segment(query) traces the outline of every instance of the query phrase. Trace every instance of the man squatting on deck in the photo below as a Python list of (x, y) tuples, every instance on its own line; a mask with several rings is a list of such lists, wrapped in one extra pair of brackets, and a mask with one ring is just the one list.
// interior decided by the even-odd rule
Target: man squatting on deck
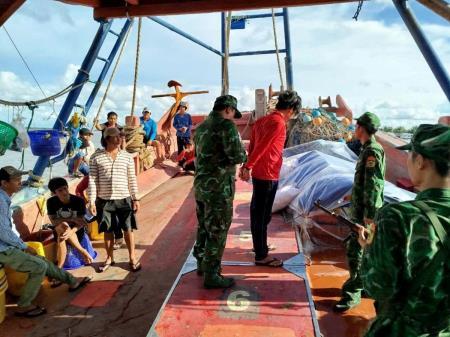
[[(385, 156), (383, 148), (375, 139), (375, 134), (380, 126), (380, 120), (376, 115), (370, 112), (366, 112), (356, 120), (356, 126), (355, 135), (362, 145), (360, 154), (356, 166), (353, 186), (351, 196), (351, 218), (353, 222), (367, 226), (373, 223), (376, 210), (380, 208), (383, 204), (384, 181), (385, 171)], [(362, 285), (361, 274), (360, 270), (363, 250), (358, 243), (358, 236), (352, 233), (346, 241), (347, 254), (350, 277), (344, 284), (342, 288), (342, 298), (334, 305), (334, 311), (343, 312), (359, 304), (361, 299)]]
[(376, 316), (365, 337), (450, 337), (450, 242), (448, 234), (450, 230), (450, 127), (442, 125), (424, 125), (419, 126), (410, 143), (398, 148), (408, 151), (407, 166), (410, 178), (418, 193), (414, 201), (387, 204), (378, 211), (373, 225), (368, 229), (359, 226), (359, 242), (364, 249), (361, 270), (363, 286), (368, 295), (375, 300)]
[(194, 181), (194, 185), (198, 226), (196, 242), (194, 248), (194, 255), (197, 260), (197, 273), (204, 276), (204, 288), (226, 288), (234, 285), (234, 279), (221, 276), (221, 261), (225, 246), (228, 231), (232, 221), (235, 184), (236, 165), (245, 162), (247, 157), (238, 132), (232, 119), (243, 117), (237, 107), (237, 99), (230, 95), (219, 96), (215, 101), (213, 109), (207, 118), (197, 129), (195, 134), (196, 170)]
[(13, 224), (11, 218), (11, 199), (12, 195), (20, 190), (21, 186), (21, 176), (29, 173), (25, 171), (20, 171), (11, 166), (6, 166), (0, 169), (0, 265), (8, 267), (14, 270), (28, 274), (28, 278), (23, 289), (17, 305), (18, 305), (15, 315), (29, 318), (39, 316), (46, 313), (46, 308), (31, 304), (38, 294), (43, 280), (45, 276), (69, 285), (69, 291), (75, 291), (81, 288), (91, 281), (92, 277), (76, 278), (64, 270), (58, 267), (52, 262), (42, 257), (38, 256), (36, 251), (31, 247), (27, 246), (13, 230)]

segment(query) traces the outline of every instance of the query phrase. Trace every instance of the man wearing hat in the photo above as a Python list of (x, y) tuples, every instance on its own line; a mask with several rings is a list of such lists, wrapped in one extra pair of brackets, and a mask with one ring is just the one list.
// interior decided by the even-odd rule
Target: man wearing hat
[(174, 118), (173, 125), (176, 130), (177, 141), (178, 151), (178, 156), (186, 148), (186, 144), (190, 143), (191, 130), (192, 126), (192, 120), (190, 114), (186, 113), (188, 106), (187, 102), (181, 101), (178, 107), (177, 112)]
[(419, 126), (412, 138), (410, 143), (398, 149), (408, 150), (407, 167), (411, 181), (419, 192), (413, 201), (389, 204), (380, 209), (375, 219), (375, 225), (369, 230), (361, 227), (359, 242), (365, 248), (361, 271), (364, 288), (376, 302), (377, 316), (365, 336), (370, 337), (380, 336), (385, 337), (439, 337), (450, 336), (450, 306), (449, 297), (450, 275), (450, 240), (450, 127), (442, 125), (424, 125)]
[(157, 139), (156, 141), (158, 127), (156, 122), (151, 118), (151, 112), (148, 108), (144, 108), (142, 114), (140, 118), (140, 122), (142, 126), (145, 133), (144, 138), (144, 144), (154, 147), (158, 161), (162, 162), (164, 159), (163, 150), (163, 146)]
[(68, 168), (69, 174), (72, 174), (77, 177), (89, 175), (89, 161), (91, 156), (95, 151), (95, 146), (91, 140), (93, 133), (87, 128), (81, 128), (79, 132), (79, 138), (78, 140), (80, 145), (76, 147), (76, 152), (74, 156), (69, 159), (68, 164)]
[(234, 284), (234, 279), (221, 276), (221, 260), (224, 250), (228, 231), (232, 220), (235, 183), (236, 165), (245, 162), (246, 154), (236, 127), (231, 119), (243, 117), (237, 107), (237, 99), (229, 94), (217, 98), (212, 111), (206, 119), (196, 130), (195, 136), (196, 168), (194, 183), (198, 229), (196, 242), (194, 248), (194, 255), (197, 259), (198, 275), (204, 274), (204, 288), (227, 288)]
[(59, 268), (51, 262), (37, 255), (36, 251), (31, 247), (27, 246), (18, 235), (14, 233), (11, 218), (11, 199), (12, 195), (20, 190), (21, 186), (21, 176), (29, 173), (27, 172), (18, 170), (11, 166), (6, 166), (0, 169), (0, 264), (29, 275), (18, 302), (18, 308), (15, 313), (16, 315), (30, 318), (42, 315), (46, 313), (46, 309), (32, 304), (39, 291), (42, 282), (45, 276), (58, 280), (69, 285), (69, 291), (74, 291), (79, 289), (91, 281), (91, 277), (79, 278), (75, 278), (67, 272)]
[[(383, 204), (383, 199), (385, 168), (385, 156), (383, 148), (375, 139), (375, 134), (380, 126), (380, 120), (374, 113), (366, 112), (357, 119), (355, 135), (362, 145), (360, 154), (356, 165), (354, 182), (351, 195), (351, 219), (356, 223), (368, 226), (372, 223), (376, 212)], [(352, 233), (346, 241), (347, 255), (350, 277), (344, 284), (342, 288), (342, 298), (334, 305), (334, 311), (343, 312), (359, 304), (361, 299), (362, 283), (360, 269), (363, 251), (358, 243), (356, 234)]]

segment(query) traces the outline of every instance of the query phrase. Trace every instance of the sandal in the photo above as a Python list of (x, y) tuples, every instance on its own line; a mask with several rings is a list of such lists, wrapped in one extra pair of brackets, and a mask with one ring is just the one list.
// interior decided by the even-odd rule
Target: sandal
[(23, 312), (17, 311), (14, 314), (19, 317), (32, 318), (37, 317), (43, 315), (47, 313), (47, 311), (45, 308), (35, 305), (34, 307), (30, 309)]
[(134, 263), (134, 264), (130, 262), (129, 265), (130, 263), (131, 270), (132, 272), (136, 272), (140, 270), (141, 270), (142, 267), (140, 262), (138, 262)]
[(90, 282), (92, 281), (92, 277), (90, 276), (86, 276), (88, 277), (84, 277), (76, 286), (72, 288), (72, 287), (69, 288), (69, 292), (74, 292), (82, 288)]
[(64, 283), (61, 281), (56, 279), (52, 279), (50, 282), (50, 287), (52, 288), (56, 288), (62, 285)]
[(264, 266), (276, 268), (284, 266), (283, 265), (283, 261), (274, 257), (271, 257), (271, 258), (265, 261), (265, 259), (261, 260), (255, 260), (255, 265), (258, 266)]
[(106, 263), (106, 262), (102, 265), (98, 267), (98, 272), (101, 273), (102, 273), (108, 270), (110, 267), (115, 265), (115, 261), (110, 261), (112, 262)]

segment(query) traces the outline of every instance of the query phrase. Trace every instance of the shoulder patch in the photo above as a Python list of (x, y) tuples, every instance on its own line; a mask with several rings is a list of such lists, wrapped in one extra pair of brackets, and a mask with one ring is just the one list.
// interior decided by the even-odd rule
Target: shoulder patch
[(376, 164), (376, 162), (377, 162), (375, 157), (373, 156), (368, 156), (366, 162), (366, 167), (369, 168), (374, 168)]

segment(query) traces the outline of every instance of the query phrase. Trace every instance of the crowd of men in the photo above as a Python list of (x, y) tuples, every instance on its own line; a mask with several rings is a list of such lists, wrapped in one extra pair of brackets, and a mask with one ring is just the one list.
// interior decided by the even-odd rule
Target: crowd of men
[[(382, 206), (386, 163), (384, 150), (374, 137), (381, 124), (375, 113), (367, 112), (356, 119), (355, 137), (363, 144), (356, 166), (353, 189), (350, 197), (352, 221), (358, 224), (359, 234), (353, 233), (346, 242), (347, 256), (350, 276), (342, 288), (342, 297), (333, 307), (338, 312), (344, 312), (359, 304), (363, 294), (374, 299), (377, 316), (365, 336), (390, 336), (403, 337), (450, 336), (450, 312), (449, 241), (447, 233), (450, 226), (450, 127), (441, 125), (420, 125), (408, 144), (399, 148), (408, 151), (407, 166), (412, 183), (419, 192), (415, 200)], [(194, 255), (197, 260), (197, 274), (202, 276), (205, 288), (227, 288), (235, 285), (235, 280), (221, 274), (221, 261), (229, 228), (232, 222), (236, 169), (239, 165), (238, 177), (244, 181), (252, 180), (253, 193), (250, 205), (251, 230), (255, 255), (255, 265), (276, 268), (283, 266), (283, 261), (270, 255), (271, 246), (267, 241), (267, 228), (271, 220), (271, 211), (277, 189), (286, 137), (286, 122), (296, 117), (301, 108), (301, 98), (296, 92), (288, 90), (280, 93), (275, 110), (257, 121), (253, 126), (248, 152), (244, 148), (234, 120), (242, 117), (236, 97), (225, 95), (216, 98), (210, 115), (196, 128), (193, 150), (191, 137), (192, 119), (186, 112), (188, 105), (182, 101), (173, 124), (176, 129), (179, 156), (186, 150), (192, 154), (182, 159), (193, 165), (195, 172), (194, 185), (198, 226)], [(44, 276), (50, 276), (56, 286), (67, 282), (70, 291), (75, 291), (89, 282), (91, 278), (76, 279), (62, 269), (67, 241), (82, 253), (87, 263), (92, 262), (92, 256), (80, 245), (81, 237), (76, 234), (85, 226), (85, 200), (69, 194), (66, 180), (62, 178), (51, 179), (48, 186), (54, 195), (48, 202), (49, 217), (55, 226), (59, 242), (58, 266), (39, 256), (14, 233), (10, 215), (11, 196), (20, 189), (21, 176), (26, 173), (10, 167), (0, 169), (0, 263), (30, 275), (18, 304), (17, 316), (35, 317), (45, 313), (45, 309), (32, 304)], [(102, 148), (89, 156), (88, 207), (91, 214), (97, 216), (100, 232), (104, 232), (107, 257), (98, 270), (102, 273), (114, 264), (114, 243), (117, 235), (124, 234), (128, 250), (130, 271), (139, 271), (141, 266), (135, 255), (133, 231), (137, 229), (136, 213), (140, 207), (133, 159), (123, 148), (123, 135), (115, 113), (109, 113), (107, 123), (95, 125), (102, 133)], [(141, 119), (147, 145), (155, 147), (158, 157), (162, 157), (162, 149), (156, 138), (156, 124), (150, 118), (151, 112), (145, 108)]]

